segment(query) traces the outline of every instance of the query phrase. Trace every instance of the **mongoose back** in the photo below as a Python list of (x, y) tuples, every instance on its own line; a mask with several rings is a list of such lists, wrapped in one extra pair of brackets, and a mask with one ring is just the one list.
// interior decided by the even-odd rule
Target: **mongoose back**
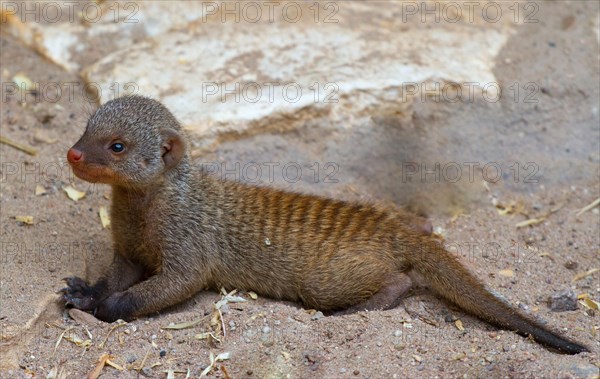
[(66, 303), (83, 310), (93, 311), (101, 320), (130, 319), (158, 311), (182, 301), (205, 288), (251, 290), (268, 297), (299, 302), (308, 307), (334, 313), (393, 308), (412, 285), (407, 273), (413, 270), (422, 276), (434, 292), (468, 312), (494, 325), (533, 337), (537, 342), (566, 353), (585, 352), (587, 348), (558, 335), (494, 296), (410, 215), (402, 211), (255, 186), (219, 179), (192, 167), (184, 132), (175, 117), (158, 101), (138, 96), (128, 96), (107, 102), (92, 115), (81, 138), (66, 154), (76, 176), (86, 181), (111, 184), (112, 188), (111, 220), (114, 245), (114, 260), (105, 274), (93, 286), (78, 277), (65, 278), (68, 286), (61, 290)]

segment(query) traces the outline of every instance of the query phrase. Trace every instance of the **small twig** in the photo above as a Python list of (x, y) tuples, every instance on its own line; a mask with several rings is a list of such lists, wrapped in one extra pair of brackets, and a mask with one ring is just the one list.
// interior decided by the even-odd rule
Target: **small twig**
[(128, 324), (122, 320), (117, 320), (118, 324), (112, 327), (110, 331), (108, 333), (104, 340), (100, 343), (98, 347), (101, 349), (103, 348), (109, 337), (113, 331), (117, 328)]
[(142, 369), (143, 368), (148, 356), (150, 352), (151, 348), (148, 348), (148, 349), (144, 357), (140, 363), (140, 364), (137, 369), (138, 373), (140, 373)]
[(106, 362), (106, 364), (120, 371), (124, 371), (126, 369), (121, 366), (113, 362), (109, 359), (107, 359)]
[(542, 223), (544, 220), (545, 222), (545, 217), (542, 217), (538, 218), (534, 218), (523, 221), (520, 222), (515, 225), (517, 229), (528, 226), (536, 225)]
[(585, 272), (579, 273), (574, 276), (572, 280), (572, 282), (575, 282), (593, 274), (599, 271), (600, 271), (600, 269), (598, 268), (594, 268)]
[(223, 372), (225, 379), (231, 379), (231, 377), (228, 373), (224, 365), (220, 365), (219, 369)]
[(581, 209), (576, 215), (579, 216), (584, 213), (592, 209), (600, 204), (600, 197), (593, 202)]
[(87, 379), (96, 379), (100, 376), (103, 369), (105, 365), (109, 358), (109, 355), (105, 352), (100, 358), (98, 363), (92, 371), (88, 374)]
[(180, 330), (194, 327), (201, 323), (203, 321), (210, 317), (210, 314), (196, 320), (172, 325), (168, 325), (163, 327), (161, 327), (161, 329), (168, 330)]
[(91, 333), (85, 325), (83, 326), (90, 340), (93, 340), (93, 337)]
[(37, 150), (34, 148), (30, 146), (16, 142), (4, 136), (0, 136), (0, 143), (2, 143), (24, 152), (28, 154), (33, 156), (37, 154)]
[(55, 347), (53, 352), (53, 356), (55, 354), (57, 349), (65, 334), (73, 328), (71, 325), (70, 327), (69, 327), (65, 329), (64, 330), (59, 337), (58, 341), (56, 342)]
[(220, 318), (222, 330), (223, 335), (223, 339), (227, 338), (226, 337), (226, 331), (224, 323), (224, 321), (222, 313), (220, 310), (221, 309), (217, 309)]

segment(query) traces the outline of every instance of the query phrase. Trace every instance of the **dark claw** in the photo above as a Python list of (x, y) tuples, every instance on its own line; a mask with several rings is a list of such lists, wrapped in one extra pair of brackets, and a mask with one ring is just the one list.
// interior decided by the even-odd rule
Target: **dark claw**
[(82, 310), (90, 310), (95, 308), (97, 304), (97, 301), (91, 297), (76, 297), (65, 294), (63, 297), (63, 299), (67, 305), (71, 305), (76, 308)]
[(57, 292), (63, 294), (63, 299), (67, 305), (71, 305), (82, 310), (89, 310), (95, 308), (97, 301), (94, 297), (94, 293), (93, 288), (88, 285), (87, 282), (80, 278), (75, 276), (63, 278), (67, 285), (68, 286), (60, 290)]

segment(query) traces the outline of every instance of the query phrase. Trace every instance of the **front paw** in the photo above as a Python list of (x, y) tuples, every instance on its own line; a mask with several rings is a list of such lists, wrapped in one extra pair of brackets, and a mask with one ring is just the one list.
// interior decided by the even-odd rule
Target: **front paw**
[(86, 310), (92, 310), (96, 307), (98, 302), (95, 298), (93, 289), (87, 282), (80, 278), (75, 276), (73, 276), (62, 279), (66, 282), (67, 286), (58, 292), (63, 294), (63, 299), (67, 305), (71, 305), (77, 309)]

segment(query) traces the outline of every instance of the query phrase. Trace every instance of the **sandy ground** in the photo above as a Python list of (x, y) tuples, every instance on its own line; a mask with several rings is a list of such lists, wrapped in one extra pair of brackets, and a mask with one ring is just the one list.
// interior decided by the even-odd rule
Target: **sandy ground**
[[(520, 30), (499, 56), (495, 73), (503, 83), (539, 83), (538, 103), (508, 100), (495, 104), (417, 104), (411, 118), (399, 121), (375, 115), (368, 126), (326, 132), (309, 126), (294, 133), (261, 135), (224, 143), (211, 154), (198, 158), (200, 162), (299, 162), (305, 167), (335, 161), (337, 184), (307, 176), (295, 184), (276, 176), (272, 185), (352, 199), (369, 199), (409, 206), (426, 213), (464, 263), (475, 274), (515, 306), (547, 322), (550, 327), (590, 347), (593, 352), (570, 356), (557, 354), (511, 332), (499, 330), (469, 316), (420, 288), (397, 309), (338, 317), (322, 317), (293, 304), (240, 294), (249, 301), (227, 305), (222, 311), (226, 335), (218, 334), (220, 341), (196, 338), (213, 329), (209, 317), (221, 295), (204, 291), (187, 302), (152, 317), (139, 319), (124, 325), (73, 321), (53, 293), (62, 286), (61, 278), (72, 273), (95, 278), (110, 259), (110, 233), (99, 224), (98, 209), (109, 205), (109, 188), (93, 186), (74, 178), (65, 164), (65, 152), (81, 133), (91, 106), (78, 91), (73, 99), (20, 103), (13, 96), (1, 101), (2, 135), (36, 148), (34, 157), (2, 144), (1, 219), (2, 251), (0, 309), (1, 341), (0, 378), (38, 377), (82, 378), (93, 370), (103, 353), (124, 370), (105, 366), (101, 378), (167, 377), (172, 369), (175, 378), (196, 377), (211, 363), (210, 357), (229, 352), (229, 358), (216, 363), (209, 376), (224, 378), (443, 378), (447, 377), (524, 378), (598, 378), (600, 322), (598, 312), (579, 303), (575, 311), (551, 312), (546, 303), (549, 296), (568, 289), (600, 302), (599, 272), (572, 282), (577, 274), (600, 267), (600, 219), (597, 207), (578, 216), (577, 211), (599, 198), (599, 76), (597, 38), (577, 23), (583, 13), (597, 11), (597, 7), (574, 2), (572, 7), (548, 6), (542, 23)], [(457, 187), (442, 183), (405, 183), (397, 178), (404, 162), (426, 161), (501, 162), (506, 174), (497, 182), (483, 186), (481, 179)], [(1, 34), (2, 82), (10, 81), (16, 72), (25, 72), (33, 81), (42, 83), (62, 81), (80, 83), (80, 79), (51, 64), (10, 37)], [(78, 203), (68, 199), (62, 189), (70, 184), (87, 193)], [(164, 329), (167, 325), (202, 319), (196, 326), (179, 330)], [(537, 225), (516, 229), (517, 222), (543, 216), (547, 218)], [(515, 211), (502, 216), (492, 202), (508, 208), (513, 203)], [(33, 216), (33, 226), (17, 221), (14, 216)], [(521, 172), (510, 171), (511, 162), (519, 162)], [(46, 193), (35, 194), (37, 185)], [(564, 19), (574, 15), (575, 23)]]

